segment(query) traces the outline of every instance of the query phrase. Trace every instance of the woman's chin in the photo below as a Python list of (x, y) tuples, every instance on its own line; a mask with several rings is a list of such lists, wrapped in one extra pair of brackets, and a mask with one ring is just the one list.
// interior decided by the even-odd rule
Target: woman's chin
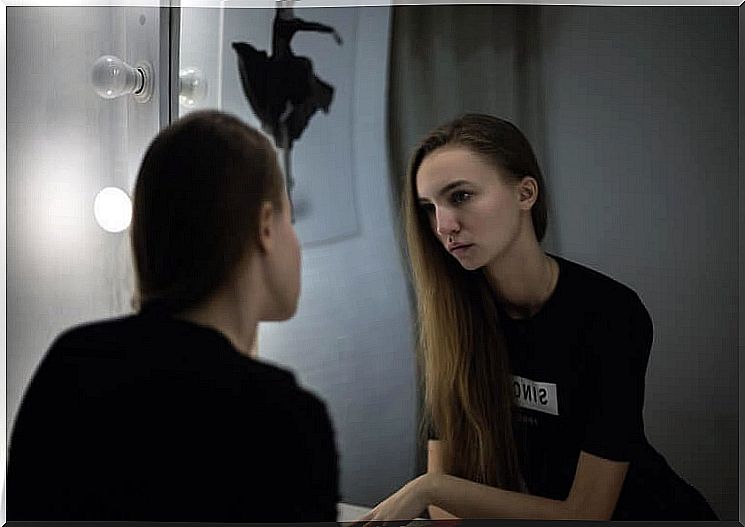
[(456, 259), (463, 268), (469, 271), (473, 271), (478, 269), (482, 267), (484, 263), (471, 258), (460, 258), (456, 257)]

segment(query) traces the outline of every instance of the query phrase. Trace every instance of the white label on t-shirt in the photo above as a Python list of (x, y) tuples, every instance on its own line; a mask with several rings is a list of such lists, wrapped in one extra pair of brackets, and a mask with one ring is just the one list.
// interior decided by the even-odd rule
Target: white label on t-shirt
[(534, 381), (529, 379), (518, 376), (513, 376), (513, 388), (515, 400), (518, 406), (554, 415), (559, 415), (558, 408), (557, 389), (555, 384)]

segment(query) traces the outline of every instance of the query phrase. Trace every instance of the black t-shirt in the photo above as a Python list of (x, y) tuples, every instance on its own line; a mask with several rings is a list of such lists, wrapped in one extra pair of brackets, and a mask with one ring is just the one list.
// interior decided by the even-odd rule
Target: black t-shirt
[(240, 354), (220, 332), (201, 326), (150, 312), (70, 329), (56, 340), (38, 368), (26, 392), (16, 420), (10, 444), (7, 483), (7, 512), (9, 520), (85, 520), (269, 522), (335, 521), (338, 495), (338, 462), (332, 426), (325, 407), (320, 400), (297, 385), (291, 373)]
[(584, 266), (554, 256), (561, 271), (554, 292), (538, 313), (527, 319), (511, 319), (500, 307), (499, 314), (509, 353), (515, 401), (513, 425), (522, 473), (530, 494), (560, 500), (566, 499), (573, 482), (580, 450), (610, 460), (630, 462), (629, 467), (614, 515), (613, 520), (717, 519), (713, 512), (700, 494), (674, 473), (665, 460), (647, 441), (644, 430), (643, 413), (645, 378), (653, 333), (651, 318), (636, 293), (626, 286)]

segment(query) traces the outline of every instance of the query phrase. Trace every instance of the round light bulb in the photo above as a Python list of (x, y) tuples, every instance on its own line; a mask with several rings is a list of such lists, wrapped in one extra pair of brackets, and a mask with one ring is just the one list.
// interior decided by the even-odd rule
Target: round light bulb
[(94, 215), (99, 226), (105, 230), (112, 233), (120, 232), (128, 228), (130, 224), (132, 215), (132, 205), (129, 196), (122, 190), (116, 187), (106, 187), (99, 192), (96, 197), (94, 203)]
[(108, 99), (112, 99), (128, 93), (133, 93), (142, 87), (143, 80), (136, 70), (117, 57), (109, 55), (101, 57), (95, 61), (91, 70), (91, 82), (95, 91), (102, 97)]
[(179, 100), (182, 105), (188, 107), (192, 107), (206, 98), (208, 90), (208, 84), (206, 79), (200, 70), (196, 68), (190, 67), (181, 71), (179, 77)]

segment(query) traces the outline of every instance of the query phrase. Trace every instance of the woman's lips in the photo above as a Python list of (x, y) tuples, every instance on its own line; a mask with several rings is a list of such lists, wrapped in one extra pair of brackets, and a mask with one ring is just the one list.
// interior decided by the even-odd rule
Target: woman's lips
[(470, 247), (472, 247), (472, 244), (463, 244), (465, 245), (460, 245), (456, 246), (450, 250), (451, 253), (456, 256), (461, 256), (466, 252), (467, 252)]

